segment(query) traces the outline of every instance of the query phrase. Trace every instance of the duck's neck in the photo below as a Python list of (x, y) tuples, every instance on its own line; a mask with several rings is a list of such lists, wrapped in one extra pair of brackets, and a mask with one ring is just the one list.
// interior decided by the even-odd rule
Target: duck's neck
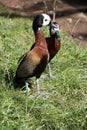
[(59, 41), (61, 40), (60, 36), (58, 32), (54, 33), (56, 34), (50, 35), (55, 38)]
[(36, 45), (39, 45), (40, 47), (47, 48), (47, 46), (45, 38), (43, 33), (39, 27), (38, 29), (35, 33), (35, 41)]
[(41, 28), (38, 28), (38, 27), (34, 25), (33, 28), (34, 34), (38, 33), (36, 32)]

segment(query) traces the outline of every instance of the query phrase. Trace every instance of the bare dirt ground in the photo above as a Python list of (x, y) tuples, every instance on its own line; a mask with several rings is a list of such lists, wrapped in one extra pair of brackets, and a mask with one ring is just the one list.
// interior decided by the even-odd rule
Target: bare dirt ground
[[(80, 0), (57, 0), (56, 5), (56, 20), (59, 24), (62, 30), (69, 32), (73, 37), (78, 45), (87, 45), (87, 1), (85, 0), (86, 1)], [(45, 11), (45, 7), (43, 1), (44, 0), (0, 0), (0, 2), (14, 11), (18, 14), (24, 16), (33, 16), (39, 13), (41, 13)], [(48, 12), (52, 17), (53, 4), (54, 0), (47, 0), (47, 4)]]

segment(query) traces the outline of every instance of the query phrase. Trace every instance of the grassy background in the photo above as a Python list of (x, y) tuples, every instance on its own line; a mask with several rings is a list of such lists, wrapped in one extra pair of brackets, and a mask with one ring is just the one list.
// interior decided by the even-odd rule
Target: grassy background
[[(52, 61), (51, 64), (52, 71), (53, 75), (58, 76), (58, 77), (59, 78), (50, 80), (51, 79), (41, 79), (40, 82), (41, 90), (45, 92), (48, 92), (52, 95), (47, 99), (39, 96), (35, 96), (35, 97), (30, 99), (19, 90), (14, 91), (13, 83), (13, 79), (17, 66), (17, 62), (19, 58), (24, 52), (28, 51), (34, 41), (34, 35), (32, 29), (32, 19), (26, 18), (22, 18), (18, 17), (10, 18), (9, 12), (8, 10), (8, 15), (4, 17), (4, 16), (0, 17), (0, 130), (87, 130), (87, 49), (86, 47), (78, 46), (74, 43), (74, 41), (70, 35), (62, 31), (60, 32), (61, 38), (61, 48), (59, 52)], [(49, 33), (48, 28), (43, 28), (43, 30), (46, 37)], [(47, 73), (47, 70), (43, 73)], [(35, 87), (34, 83), (32, 87)], [(4, 9), (0, 11), (4, 12), (3, 11)], [(33, 84), (33, 79), (32, 82)]]

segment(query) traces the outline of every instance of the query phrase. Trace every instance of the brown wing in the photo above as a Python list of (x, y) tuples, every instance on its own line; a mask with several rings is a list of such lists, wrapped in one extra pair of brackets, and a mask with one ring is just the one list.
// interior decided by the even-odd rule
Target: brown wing
[(31, 51), (27, 53), (25, 54), (27, 55), (24, 55), (21, 57), (19, 65), (16, 72), (16, 77), (19, 78), (25, 78), (31, 76), (32, 76), (32, 74), (35, 68), (39, 63), (40, 61), (40, 57), (39, 57), (37, 52), (36, 54), (36, 52), (32, 50), (33, 51)]
[(25, 54), (24, 54), (19, 58), (18, 63), (19, 64), (24, 60), (27, 54), (26, 52)]

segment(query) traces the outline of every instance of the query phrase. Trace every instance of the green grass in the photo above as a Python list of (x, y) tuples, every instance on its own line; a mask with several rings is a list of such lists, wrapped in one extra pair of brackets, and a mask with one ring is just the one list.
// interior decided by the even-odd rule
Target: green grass
[[(87, 48), (85, 47), (77, 46), (74, 42), (74, 41), (70, 35), (62, 31), (60, 32), (61, 38), (61, 48), (59, 52), (52, 61), (51, 64), (52, 71), (53, 75), (58, 76), (58, 77), (59, 78), (50, 80), (51, 79), (41, 79), (40, 82), (40, 87), (42, 91), (47, 92), (51, 94), (51, 96), (47, 99), (39, 96), (35, 96), (35, 97), (31, 99), (26, 96), (27, 95), (22, 94), (20, 90), (14, 90), (13, 83), (13, 79), (17, 66), (17, 62), (19, 58), (24, 52), (28, 51), (34, 41), (34, 35), (32, 29), (32, 22), (33, 21), (28, 18), (13, 18), (13, 19), (6, 17), (0, 17), (0, 130), (86, 130), (87, 128), (87, 77), (86, 79), (87, 73)], [(45, 34), (45, 36), (48, 36), (49, 30), (48, 32), (48, 28), (43, 28), (43, 30)], [(32, 80), (33, 87), (35, 87)], [(43, 73), (47, 73), (47, 70)]]

